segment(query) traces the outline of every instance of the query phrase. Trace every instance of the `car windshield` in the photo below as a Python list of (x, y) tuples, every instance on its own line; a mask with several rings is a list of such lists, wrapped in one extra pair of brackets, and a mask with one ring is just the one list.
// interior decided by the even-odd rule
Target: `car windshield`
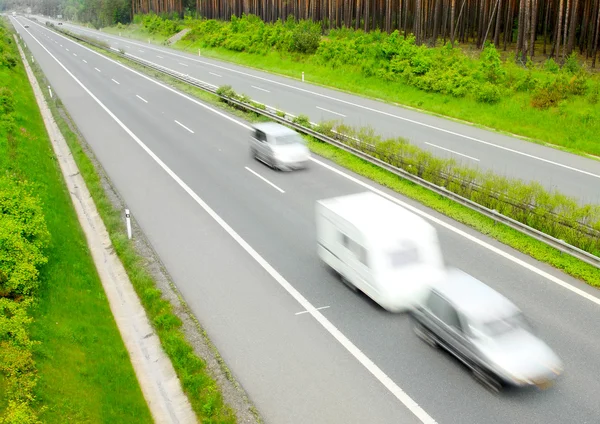
[(521, 329), (529, 330), (529, 326), (524, 316), (520, 313), (508, 317), (498, 318), (478, 323), (472, 323), (472, 327), (486, 336), (491, 337), (498, 337), (515, 331)]
[(303, 140), (301, 136), (297, 134), (285, 134), (287, 135), (283, 135), (275, 137), (274, 144), (277, 145), (281, 145), (302, 144)]

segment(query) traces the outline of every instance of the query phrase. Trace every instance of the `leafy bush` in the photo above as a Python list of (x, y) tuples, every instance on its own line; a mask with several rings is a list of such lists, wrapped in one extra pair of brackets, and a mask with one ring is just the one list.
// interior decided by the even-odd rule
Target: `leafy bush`
[(499, 102), (501, 98), (501, 92), (499, 86), (495, 85), (490, 82), (485, 82), (484, 84), (480, 85), (478, 90), (476, 93), (476, 99), (478, 102), (485, 103), (493, 104)]
[(147, 15), (143, 15), (142, 19), (142, 25), (149, 33), (154, 34), (159, 34), (165, 36), (170, 36), (175, 34), (183, 28), (175, 21), (168, 18), (163, 18), (155, 14), (149, 14)]
[(317, 50), (320, 44), (321, 36), (321, 29), (319, 24), (316, 24), (310, 21), (301, 21), (296, 27), (293, 32), (291, 50), (297, 52), (307, 54), (314, 54)]
[(308, 116), (301, 114), (293, 118), (292, 122), (303, 126), (306, 127), (311, 128), (310, 119)]
[(547, 84), (535, 90), (531, 98), (531, 106), (535, 108), (542, 109), (558, 106), (559, 103), (567, 97), (566, 90), (563, 84), (556, 80), (555, 82)]
[(5, 297), (19, 295), (31, 295), (37, 286), (38, 267), (47, 261), (42, 252), (49, 241), (49, 233), (46, 227), (42, 210), (38, 199), (33, 195), (31, 186), (7, 176), (1, 176), (0, 181), (0, 213), (2, 217), (0, 221), (0, 267), (1, 271), (0, 284), (0, 297)]

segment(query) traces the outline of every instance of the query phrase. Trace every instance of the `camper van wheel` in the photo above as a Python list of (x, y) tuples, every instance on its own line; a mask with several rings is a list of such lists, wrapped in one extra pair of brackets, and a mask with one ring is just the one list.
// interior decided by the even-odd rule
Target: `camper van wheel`
[(352, 284), (349, 280), (347, 280), (344, 276), (340, 275), (341, 279), (342, 282), (349, 288), (354, 292), (357, 292), (358, 290), (356, 286)]

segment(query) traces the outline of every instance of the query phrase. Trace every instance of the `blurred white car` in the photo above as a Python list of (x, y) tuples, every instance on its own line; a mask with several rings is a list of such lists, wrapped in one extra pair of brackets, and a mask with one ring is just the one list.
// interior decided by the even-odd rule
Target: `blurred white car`
[(549, 387), (562, 372), (563, 366), (557, 355), (541, 340), (537, 337), (519, 309), (505, 297), (475, 278), (458, 270), (449, 270), (448, 279), (443, 285), (432, 288), (423, 304), (410, 313), (415, 323), (415, 333), (433, 347), (440, 346), (455, 356), (472, 370), (474, 377), (492, 392), (499, 392), (504, 385), (521, 386), (536, 386), (543, 389)]
[(255, 124), (252, 131), (250, 143), (250, 149), (252, 157), (263, 162), (275, 169), (282, 170), (292, 170), (306, 167), (310, 158), (310, 152), (303, 139), (297, 132), (283, 125), (272, 122)]

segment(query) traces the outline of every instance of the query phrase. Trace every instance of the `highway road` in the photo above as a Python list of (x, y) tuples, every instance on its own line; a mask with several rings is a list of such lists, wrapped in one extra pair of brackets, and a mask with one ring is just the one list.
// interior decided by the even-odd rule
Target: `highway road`
[[(401, 423), (420, 422), (459, 423), (597, 423), (600, 412), (597, 396), (600, 391), (600, 329), (596, 322), (600, 306), (599, 292), (415, 203), (317, 157), (306, 172), (278, 173), (252, 160), (248, 152), (248, 124), (167, 87), (35, 23), (25, 30), (23, 17), (12, 20), (94, 152), (156, 250), (188, 304), (267, 423)], [(359, 294), (354, 294), (320, 265), (316, 253), (314, 206), (316, 199), (359, 192), (371, 189), (425, 216), (437, 227), (448, 264), (475, 276), (510, 298), (525, 311), (540, 334), (566, 363), (565, 375), (548, 391), (510, 391), (497, 397), (487, 392), (454, 359), (422, 343), (412, 332), (406, 316), (387, 313)]]
[[(548, 147), (412, 110), (313, 85), (299, 81), (254, 70), (224, 62), (197, 56), (172, 49), (116, 36), (66, 23), (65, 27), (73, 32), (95, 37), (109, 43), (112, 47), (123, 50), (129, 54), (142, 58), (217, 86), (229, 84), (239, 93), (245, 93), (255, 100), (295, 115), (306, 114), (314, 122), (325, 120), (341, 120), (348, 124), (360, 126), (371, 125), (378, 133), (388, 136), (404, 136), (419, 146), (441, 157), (451, 157), (467, 165), (529, 181), (537, 181), (549, 188), (554, 188), (588, 203), (600, 203), (600, 161), (571, 154)], [(45, 18), (40, 17), (40, 22), (45, 22)]]

